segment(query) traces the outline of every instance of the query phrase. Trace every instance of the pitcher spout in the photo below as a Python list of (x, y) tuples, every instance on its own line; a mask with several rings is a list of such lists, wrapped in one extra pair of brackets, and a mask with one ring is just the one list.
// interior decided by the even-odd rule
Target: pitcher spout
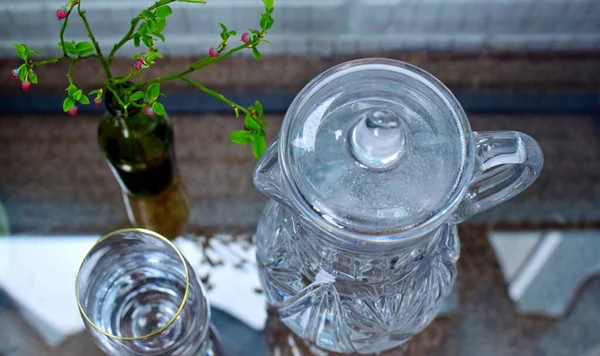
[(282, 174), (278, 151), (278, 140), (275, 140), (260, 159), (255, 169), (253, 176), (253, 180), (255, 185), (258, 190), (272, 199), (282, 204), (292, 210), (292, 205), (287, 192), (283, 187)]

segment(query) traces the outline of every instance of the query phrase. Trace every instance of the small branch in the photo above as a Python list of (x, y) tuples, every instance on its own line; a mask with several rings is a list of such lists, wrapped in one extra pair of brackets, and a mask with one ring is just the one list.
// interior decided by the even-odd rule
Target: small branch
[(35, 67), (48, 64), (53, 64), (58, 62), (65, 57), (62, 56), (58, 56), (56, 57), (42, 61), (36, 62), (32, 62), (31, 65), (32, 68)]
[(211, 64), (216, 63), (226, 58), (232, 54), (241, 50), (248, 47), (248, 44), (243, 44), (232, 49), (218, 57), (211, 57), (207, 56), (198, 61), (193, 63), (189, 68), (181, 72), (166, 76), (157, 78), (144, 84), (148, 86), (154, 83), (160, 83), (171, 80), (176, 79), (180, 79), (184, 76), (190, 73), (200, 69)]
[(88, 33), (88, 36), (92, 42), (96, 51), (98, 60), (99, 60), (104, 70), (105, 74), (107, 78), (112, 78), (109, 65), (106, 61), (101, 51), (99, 44), (95, 38), (85, 15), (85, 11), (80, 8), (82, 0), (78, 0), (77, 7), (78, 13), (82, 20), (85, 26)]
[(59, 56), (51, 58), (46, 60), (35, 62), (31, 62), (30, 64), (32, 68), (44, 65), (50, 64), (54, 64), (64, 59), (76, 61), (88, 59), (97, 57), (96, 53), (83, 56), (79, 56), (75, 59), (74, 59), (70, 57)]
[(75, 6), (75, 2), (72, 2), (68, 11), (67, 17), (64, 20), (60, 33), (60, 41), (63, 52), (63, 56), (68, 58), (72, 58), (67, 54), (65, 47), (64, 42), (64, 34), (69, 21), (70, 15)]
[(228, 99), (220, 93), (214, 91), (195, 81), (184, 77), (181, 78), (177, 78), (192, 85), (199, 89), (205, 93), (226, 103), (232, 107), (236, 107), (237, 108), (244, 113), (248, 115), (250, 114), (249, 111), (242, 106)]
[(126, 106), (125, 108), (125, 103), (121, 100), (118, 94), (112, 87), (107, 85), (107, 89), (112, 92), (120, 106), (124, 108), (124, 110), (127, 110)]
[(74, 67), (74, 65), (76, 61), (70, 58), (69, 59), (69, 67), (66, 75), (69, 82), (69, 84), (71, 84), (73, 83), (71, 74)]
[(136, 27), (138, 22), (143, 18), (139, 15), (131, 20), (130, 24), (130, 28), (126, 35), (116, 44), (113, 47), (108, 57), (108, 63), (111, 64), (116, 53), (124, 44), (130, 40)]
[[(132, 36), (136, 28), (139, 21), (143, 19), (143, 17), (141, 14), (134, 18), (130, 22), (130, 28), (126, 34), (118, 43), (114, 45), (108, 57), (108, 61), (109, 65), (111, 64), (117, 51), (127, 42), (132, 39)], [(146, 9), (151, 11), (161, 6), (174, 2), (176, 0), (161, 0)]]

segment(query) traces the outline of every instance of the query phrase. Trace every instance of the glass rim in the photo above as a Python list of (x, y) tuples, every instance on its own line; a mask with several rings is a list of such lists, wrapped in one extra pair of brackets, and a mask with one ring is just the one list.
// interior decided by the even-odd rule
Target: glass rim
[[(187, 263), (183, 255), (175, 245), (165, 237), (153, 231), (140, 228), (126, 228), (113, 231), (100, 237), (87, 251), (77, 271), (75, 279), (75, 290), (76, 298), (79, 310), (85, 321), (89, 325), (102, 334), (110, 338), (125, 341), (133, 341), (145, 339), (158, 335), (165, 331), (178, 318), (186, 304), (190, 286), (190, 275)], [(112, 334), (104, 330), (91, 321), (83, 309), (81, 301), (80, 302), (78, 283), (81, 270), (91, 251), (95, 248), (102, 242), (117, 235), (126, 232), (140, 232), (149, 235), (159, 239), (166, 243), (176, 252), (184, 267), (186, 283), (185, 290), (181, 303), (177, 311), (171, 319), (164, 325), (158, 329), (150, 333), (136, 337), (125, 337)]]

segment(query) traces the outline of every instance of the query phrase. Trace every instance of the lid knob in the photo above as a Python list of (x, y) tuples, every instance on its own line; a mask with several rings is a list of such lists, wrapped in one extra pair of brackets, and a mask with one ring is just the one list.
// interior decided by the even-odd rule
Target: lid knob
[(350, 149), (354, 157), (363, 165), (374, 170), (385, 170), (391, 168), (398, 162), (404, 151), (405, 147), (405, 136), (400, 117), (394, 112), (388, 109), (377, 108), (370, 110), (363, 114), (361, 118), (351, 130), (349, 143)]

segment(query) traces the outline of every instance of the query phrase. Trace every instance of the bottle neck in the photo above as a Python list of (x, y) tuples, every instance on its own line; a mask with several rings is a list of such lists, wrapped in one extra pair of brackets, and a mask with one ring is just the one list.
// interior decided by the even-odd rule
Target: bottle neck
[[(139, 107), (133, 105), (127, 106), (127, 115), (125, 109), (119, 102), (119, 101), (115, 95), (111, 90), (107, 90), (104, 101), (106, 110), (113, 116), (123, 118), (129, 116), (136, 115), (140, 111)], [(140, 90), (134, 90), (130, 89), (135, 85), (130, 81), (120, 84), (116, 89), (117, 94), (122, 101), (126, 98), (130, 96)], [(143, 99), (137, 100), (137, 104), (143, 104)]]

